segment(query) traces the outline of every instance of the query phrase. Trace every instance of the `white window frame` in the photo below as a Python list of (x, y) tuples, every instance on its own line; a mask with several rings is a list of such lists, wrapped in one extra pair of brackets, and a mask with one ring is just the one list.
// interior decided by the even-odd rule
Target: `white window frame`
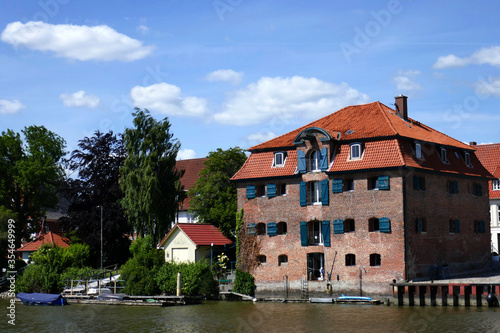
[(308, 182), (309, 186), (310, 202), (313, 205), (320, 205), (322, 204), (321, 191), (321, 183), (318, 181)]
[(446, 148), (441, 148), (440, 151), (440, 157), (442, 162), (448, 164), (447, 153)]
[(309, 170), (312, 171), (320, 171), (320, 166), (321, 154), (319, 150), (312, 150), (309, 156)]
[[(273, 163), (273, 167), (284, 167), (286, 162), (286, 156), (284, 152), (277, 152), (274, 154)], [(281, 158), (281, 163), (278, 163), (278, 159)]]
[(415, 143), (415, 154), (417, 159), (422, 159), (422, 157), (421, 144), (419, 143)]
[(492, 190), (495, 191), (499, 191), (500, 189), (500, 179), (497, 179), (492, 181)]
[(464, 156), (465, 163), (467, 167), (471, 167), (471, 164), (470, 153), (466, 152), (465, 151)]
[[(350, 145), (350, 159), (352, 160), (356, 160), (361, 159), (362, 153), (361, 148), (361, 144), (359, 143), (354, 143)], [(355, 153), (357, 149), (357, 154), (355, 154)]]

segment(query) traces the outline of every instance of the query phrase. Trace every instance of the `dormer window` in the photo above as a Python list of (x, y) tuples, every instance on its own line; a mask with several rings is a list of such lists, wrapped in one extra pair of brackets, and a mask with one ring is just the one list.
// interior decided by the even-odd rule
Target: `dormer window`
[(419, 143), (415, 143), (415, 154), (417, 159), (422, 159), (422, 157), (421, 144)]
[(359, 143), (354, 143), (350, 145), (350, 158), (351, 160), (360, 159), (361, 157), (362, 152), (361, 151), (361, 144)]
[(466, 152), (465, 151), (464, 156), (465, 164), (469, 167), (471, 167), (470, 153)]
[(321, 156), (320, 151), (316, 150), (314, 150), (310, 153), (309, 158), (309, 170), (312, 171), (320, 171), (320, 164)]
[(445, 148), (441, 148), (440, 151), (440, 158), (442, 162), (448, 164), (447, 153), (446, 149)]
[(276, 152), (274, 155), (273, 163), (273, 167), (284, 167), (286, 160), (287, 154), (284, 152)]

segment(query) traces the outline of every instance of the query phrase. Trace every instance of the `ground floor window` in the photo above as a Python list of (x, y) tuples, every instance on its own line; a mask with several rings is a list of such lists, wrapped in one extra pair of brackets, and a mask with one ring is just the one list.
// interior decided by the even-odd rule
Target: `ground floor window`
[(267, 261), (267, 259), (265, 255), (258, 255), (257, 257), (257, 261), (261, 264), (266, 263)]
[(381, 258), (380, 254), (374, 253), (375, 254), (370, 254), (370, 266), (380, 266), (381, 264)]
[(307, 256), (307, 274), (308, 280), (323, 280), (324, 278), (324, 254), (322, 253), (308, 253)]
[(278, 265), (280, 266), (287, 265), (288, 263), (288, 256), (283, 254), (278, 257)]
[(345, 259), (345, 265), (348, 266), (355, 266), (356, 264), (356, 256), (353, 254), (346, 254)]

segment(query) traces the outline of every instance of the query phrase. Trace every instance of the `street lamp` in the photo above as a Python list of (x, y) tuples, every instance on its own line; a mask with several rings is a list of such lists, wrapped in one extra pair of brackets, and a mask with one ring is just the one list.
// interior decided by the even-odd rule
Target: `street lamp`
[(101, 271), (103, 267), (103, 207), (104, 206), (100, 205), (100, 209), (101, 229), (100, 241), (101, 243), (100, 257), (101, 257), (100, 263)]

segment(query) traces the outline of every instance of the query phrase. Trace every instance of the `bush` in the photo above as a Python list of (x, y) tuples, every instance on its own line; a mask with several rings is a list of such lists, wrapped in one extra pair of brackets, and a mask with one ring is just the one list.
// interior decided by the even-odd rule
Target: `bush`
[(181, 284), (182, 288), (181, 290), (183, 295), (202, 295), (208, 298), (214, 297), (218, 291), (218, 284), (210, 268), (210, 264), (205, 262), (199, 262), (197, 263), (165, 263), (158, 272), (157, 277), (157, 282), (160, 289), (163, 293), (171, 295), (176, 294), (177, 284), (177, 275), (179, 271), (181, 274)]
[(134, 256), (130, 259), (122, 266), (121, 271), (122, 276), (125, 281), (125, 287), (124, 292), (130, 295), (156, 295), (159, 291), (156, 280), (156, 276), (158, 271), (164, 262), (164, 255), (162, 251), (158, 250), (152, 246), (152, 240), (150, 236), (146, 236), (133, 242), (129, 249)]
[(233, 292), (234, 291), (242, 294), (254, 296), (255, 288), (254, 277), (250, 274), (236, 269), (235, 274), (235, 279)]

